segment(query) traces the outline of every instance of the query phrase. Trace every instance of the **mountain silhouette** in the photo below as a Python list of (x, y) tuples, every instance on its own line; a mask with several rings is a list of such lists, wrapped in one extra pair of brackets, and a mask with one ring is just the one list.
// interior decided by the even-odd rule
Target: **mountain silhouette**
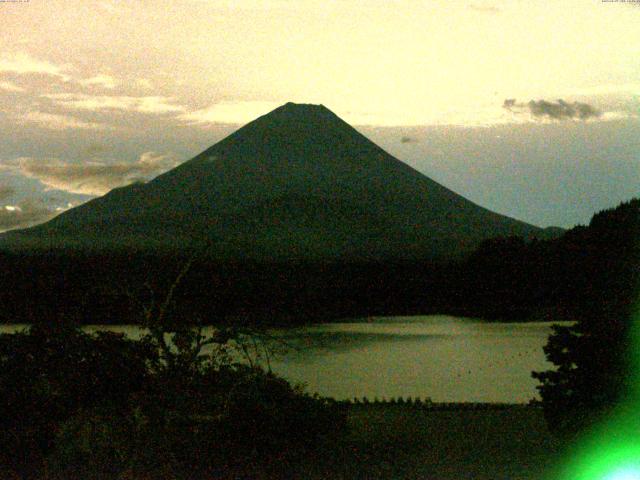
[(288, 103), (246, 125), (192, 159), (144, 184), (140, 183), (116, 189), (101, 197), (69, 210), (41, 225), (4, 234), (4, 244), (19, 244), (45, 247), (174, 249), (200, 245), (219, 258), (340, 260), (364, 260), (436, 258), (468, 252), (483, 240), (498, 236), (545, 237), (548, 231), (490, 211), (477, 205), (428, 178), (387, 153), (322, 105)]

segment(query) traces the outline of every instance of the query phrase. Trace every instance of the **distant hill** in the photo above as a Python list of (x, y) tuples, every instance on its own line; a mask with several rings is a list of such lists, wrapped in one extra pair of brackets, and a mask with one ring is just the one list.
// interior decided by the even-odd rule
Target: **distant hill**
[(430, 179), (387, 153), (323, 106), (288, 103), (248, 124), (187, 162), (147, 183), (118, 188), (101, 197), (74, 208), (41, 225), (4, 234), (0, 243), (5, 246), (68, 247), (100, 249), (121, 248), (181, 249), (187, 246), (206, 246), (212, 256), (222, 259), (243, 259), (279, 261), (292, 259), (330, 261), (348, 259), (353, 261), (402, 260), (448, 257), (471, 251), (486, 239), (499, 236), (552, 237), (561, 233), (553, 229), (542, 229), (490, 211), (477, 205)]

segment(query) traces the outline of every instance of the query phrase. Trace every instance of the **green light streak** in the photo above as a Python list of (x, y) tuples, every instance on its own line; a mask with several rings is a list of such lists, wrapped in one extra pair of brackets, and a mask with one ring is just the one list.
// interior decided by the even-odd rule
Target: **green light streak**
[(597, 426), (583, 436), (569, 453), (567, 462), (562, 469), (560, 474), (548, 478), (567, 480), (640, 480), (640, 315), (633, 315), (633, 325), (631, 331), (632, 349), (629, 353), (628, 364), (634, 375), (624, 402)]

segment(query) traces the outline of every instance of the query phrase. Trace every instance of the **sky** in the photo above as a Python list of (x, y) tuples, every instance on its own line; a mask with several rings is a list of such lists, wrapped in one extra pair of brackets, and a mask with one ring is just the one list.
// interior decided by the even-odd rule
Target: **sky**
[(593, 213), (640, 195), (640, 2), (593, 0), (333, 0), (92, 0), (0, 0), (0, 231), (35, 224), (119, 186), (151, 178), (184, 162), (251, 120), (288, 101), (323, 104), (396, 157), (463, 196), (487, 208), (544, 227), (586, 224)]

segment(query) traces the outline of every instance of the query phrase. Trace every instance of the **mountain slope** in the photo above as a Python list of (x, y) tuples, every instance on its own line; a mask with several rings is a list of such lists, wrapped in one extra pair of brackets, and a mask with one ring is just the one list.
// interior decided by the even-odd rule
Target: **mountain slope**
[(363, 260), (428, 258), (453, 255), (468, 251), (485, 239), (501, 235), (546, 236), (542, 229), (495, 213), (478, 206), (431, 180), (385, 152), (323, 106), (288, 104), (248, 124), (189, 161), (147, 183), (115, 189), (106, 195), (64, 213), (44, 224), (5, 235), (4, 241), (54, 247), (70, 246), (100, 248), (128, 247), (182, 248), (186, 245), (207, 244), (212, 255), (224, 258), (289, 259), (314, 259), (329, 260), (345, 258)]

